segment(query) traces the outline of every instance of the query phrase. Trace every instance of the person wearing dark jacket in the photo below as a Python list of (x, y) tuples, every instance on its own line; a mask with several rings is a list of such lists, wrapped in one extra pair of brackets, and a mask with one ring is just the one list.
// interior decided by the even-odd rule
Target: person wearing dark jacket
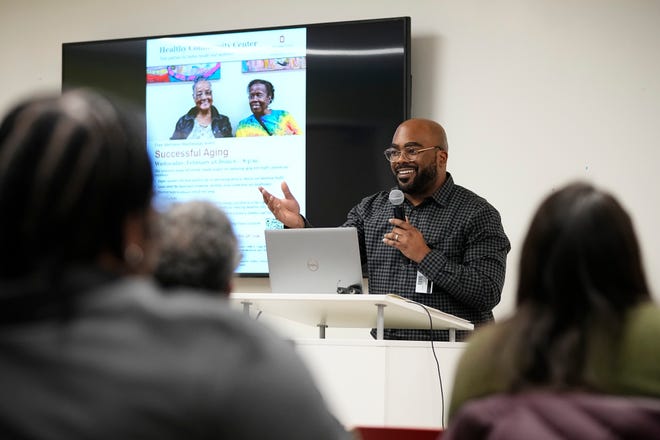
[(195, 79), (193, 85), (193, 98), (196, 106), (192, 108), (178, 120), (174, 132), (171, 137), (170, 140), (187, 139), (195, 139), (232, 137), (232, 129), (230, 121), (228, 117), (220, 113), (213, 104), (213, 100), (211, 82), (206, 78), (200, 76)]

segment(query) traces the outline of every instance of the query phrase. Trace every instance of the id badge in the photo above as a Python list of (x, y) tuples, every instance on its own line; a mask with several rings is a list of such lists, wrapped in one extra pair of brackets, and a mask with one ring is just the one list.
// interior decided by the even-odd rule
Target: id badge
[(416, 286), (415, 293), (421, 293), (428, 294), (432, 293), (433, 287), (433, 282), (428, 279), (428, 278), (418, 271), (416, 279)]

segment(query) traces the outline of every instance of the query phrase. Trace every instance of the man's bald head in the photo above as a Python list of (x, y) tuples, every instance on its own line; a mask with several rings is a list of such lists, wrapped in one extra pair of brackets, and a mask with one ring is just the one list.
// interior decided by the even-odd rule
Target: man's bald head
[(444, 151), (448, 151), (448, 144), (445, 130), (440, 124), (432, 120), (420, 118), (412, 118), (403, 122), (398, 126), (394, 136), (396, 137), (398, 132), (401, 130), (417, 133), (418, 136), (428, 139), (428, 145), (439, 145)]

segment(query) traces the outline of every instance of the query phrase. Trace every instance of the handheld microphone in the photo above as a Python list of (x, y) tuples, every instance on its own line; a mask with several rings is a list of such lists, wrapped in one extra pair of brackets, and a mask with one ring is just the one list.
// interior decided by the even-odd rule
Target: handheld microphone
[[(396, 218), (405, 221), (405, 212), (403, 206), (403, 202), (405, 198), (403, 192), (398, 189), (393, 189), (389, 194), (389, 201), (393, 206), (394, 214), (394, 218)], [(403, 260), (406, 265), (411, 261), (406, 257), (404, 255)]]
[(394, 218), (400, 219), (405, 221), (405, 212), (403, 206), (403, 202), (405, 198), (403, 192), (398, 189), (393, 189), (389, 194), (389, 202), (393, 205), (394, 213)]

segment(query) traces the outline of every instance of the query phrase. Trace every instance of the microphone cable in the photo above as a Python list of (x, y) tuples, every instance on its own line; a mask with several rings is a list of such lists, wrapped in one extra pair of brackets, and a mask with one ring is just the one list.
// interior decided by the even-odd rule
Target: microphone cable
[(418, 302), (407, 299), (406, 298), (406, 302), (420, 306), (426, 313), (428, 317), (429, 321), (430, 338), (431, 348), (434, 359), (436, 366), (437, 374), (440, 387), (441, 403), (441, 426), (444, 431), (445, 427), (445, 403), (444, 390), (441, 372), (438, 357), (435, 348), (433, 337), (433, 330), (432, 317), (428, 309), (425, 305)]

